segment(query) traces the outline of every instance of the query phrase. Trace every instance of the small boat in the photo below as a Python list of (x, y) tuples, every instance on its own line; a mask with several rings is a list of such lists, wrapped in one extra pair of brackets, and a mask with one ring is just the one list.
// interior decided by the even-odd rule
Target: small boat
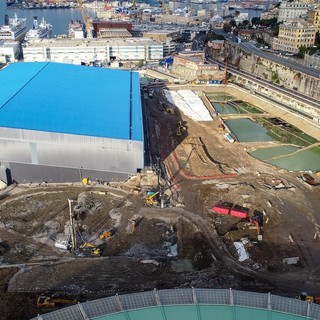
[(15, 0), (7, 0), (6, 3), (7, 6), (10, 6), (15, 3)]
[(37, 17), (34, 17), (33, 26), (33, 28), (28, 31), (25, 37), (26, 40), (33, 39), (40, 39), (44, 38), (49, 37), (52, 29), (52, 25), (46, 22), (44, 18), (42, 18), (42, 20), (40, 24), (38, 24), (38, 22)]

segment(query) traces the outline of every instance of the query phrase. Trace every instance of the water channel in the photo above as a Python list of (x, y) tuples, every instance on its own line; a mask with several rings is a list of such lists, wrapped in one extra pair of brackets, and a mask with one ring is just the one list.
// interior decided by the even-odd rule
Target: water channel
[[(284, 122), (277, 124), (269, 125), (269, 129), (249, 118), (245, 118), (235, 119), (225, 119), (224, 122), (238, 142), (264, 142), (273, 141), (278, 142), (282, 140), (280, 135), (277, 140), (277, 134), (282, 134), (287, 140), (284, 145), (273, 147), (260, 148), (250, 153), (251, 156), (260, 160), (271, 164), (277, 167), (291, 171), (311, 171), (315, 172), (320, 170), (320, 145), (312, 146), (317, 142), (306, 134), (301, 132), (297, 129)], [(249, 113), (263, 113), (260, 109), (256, 107), (241, 101), (236, 101), (235, 98), (225, 93), (220, 92), (218, 93), (210, 93), (206, 95), (210, 100), (215, 111), (222, 115), (235, 115)], [(300, 139), (304, 142), (299, 145), (299, 139)]]

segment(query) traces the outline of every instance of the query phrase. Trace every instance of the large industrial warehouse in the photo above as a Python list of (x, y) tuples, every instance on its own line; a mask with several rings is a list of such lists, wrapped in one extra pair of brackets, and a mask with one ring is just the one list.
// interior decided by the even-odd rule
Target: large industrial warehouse
[(35, 182), (75, 182), (87, 177), (91, 180), (112, 181), (122, 180), (135, 173), (144, 166), (144, 146), (139, 77), (138, 73), (133, 72), (55, 63), (40, 62), (42, 63), (14, 63), (0, 71), (0, 179), (8, 183), (14, 180), (20, 183)]

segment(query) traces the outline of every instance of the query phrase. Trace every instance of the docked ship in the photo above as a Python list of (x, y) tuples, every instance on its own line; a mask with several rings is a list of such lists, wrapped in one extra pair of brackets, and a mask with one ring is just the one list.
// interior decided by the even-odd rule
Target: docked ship
[(4, 23), (5, 24), (0, 27), (0, 40), (4, 39), (5, 40), (22, 40), (26, 34), (27, 30), (26, 23), (26, 18), (18, 18), (16, 14), (14, 18), (9, 18), (9, 16), (5, 14)]
[(9, 6), (10, 6), (15, 3), (15, 0), (6, 0), (6, 5)]
[(52, 25), (46, 22), (44, 18), (42, 18), (42, 20), (40, 24), (38, 24), (38, 20), (37, 17), (34, 17), (33, 24), (33, 28), (29, 30), (26, 34), (25, 39), (27, 40), (36, 39), (40, 39), (44, 38), (49, 37), (52, 29)]
[(85, 36), (85, 27), (83, 23), (79, 20), (75, 20), (74, 22), (72, 19), (69, 25), (69, 37), (73, 39), (83, 39)]

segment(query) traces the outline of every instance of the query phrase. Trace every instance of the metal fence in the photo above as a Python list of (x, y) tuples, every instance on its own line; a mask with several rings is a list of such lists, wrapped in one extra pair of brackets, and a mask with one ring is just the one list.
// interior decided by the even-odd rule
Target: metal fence
[(167, 319), (166, 314), (166, 309), (171, 311), (173, 306), (180, 307), (177, 313), (181, 311), (183, 306), (193, 306), (199, 308), (194, 319), (204, 320), (201, 314), (201, 309), (210, 306), (215, 307), (216, 312), (220, 306), (228, 309), (229, 317), (224, 317), (225, 320), (237, 319), (236, 314), (241, 308), (241, 312), (247, 312), (247, 315), (259, 320), (270, 319), (320, 319), (320, 305), (290, 298), (286, 298), (268, 293), (262, 293), (248, 292), (229, 289), (201, 289), (192, 288), (188, 289), (175, 289), (157, 290), (131, 294), (119, 295), (86, 302), (45, 314), (39, 315), (31, 320), (88, 320), (97, 318), (102, 319), (108, 319), (108, 315), (118, 313), (118, 317), (111, 319), (131, 319), (130, 314), (133, 310), (142, 312), (139, 319), (143, 319), (143, 310), (148, 309), (158, 310), (158, 318)]

